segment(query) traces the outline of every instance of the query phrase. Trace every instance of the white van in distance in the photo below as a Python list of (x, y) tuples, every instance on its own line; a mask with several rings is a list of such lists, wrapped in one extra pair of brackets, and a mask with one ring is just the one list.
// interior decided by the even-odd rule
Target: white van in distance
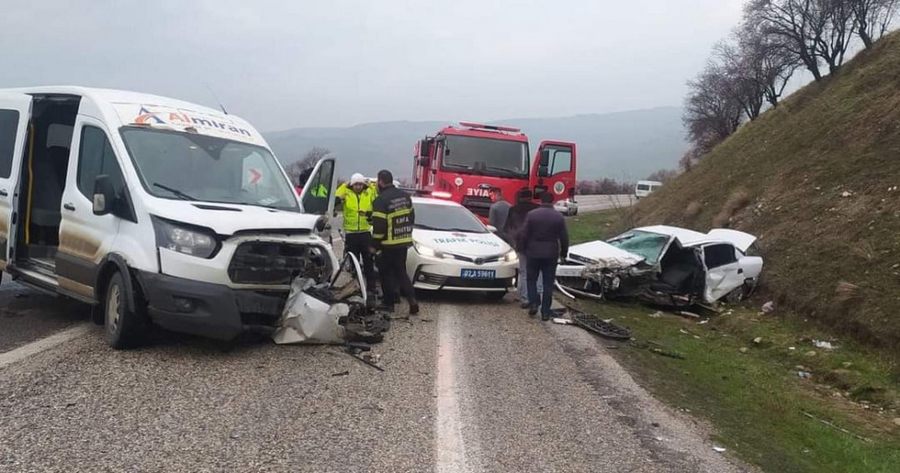
[[(259, 132), (241, 118), (191, 103), (140, 93), (72, 87), (42, 87), (0, 90), (0, 269), (20, 282), (95, 305), (94, 321), (105, 324), (108, 343), (117, 349), (138, 343), (150, 322), (172, 330), (230, 341), (244, 331), (270, 331), (279, 319), (292, 278), (298, 274), (327, 280), (339, 267), (330, 245), (321, 237), (331, 230), (327, 220), (333, 207), (335, 161), (327, 158), (318, 164), (299, 199), (292, 184)], [(327, 199), (307, 192), (322, 185), (331, 191)]]
[(647, 196), (656, 190), (663, 185), (663, 182), (642, 180), (637, 182), (635, 189), (635, 195), (637, 199)]

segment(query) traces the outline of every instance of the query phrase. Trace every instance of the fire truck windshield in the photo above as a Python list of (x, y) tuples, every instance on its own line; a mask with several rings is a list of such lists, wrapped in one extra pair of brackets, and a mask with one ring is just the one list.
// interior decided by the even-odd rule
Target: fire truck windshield
[(529, 155), (527, 143), (515, 141), (449, 135), (444, 144), (444, 154), (442, 162), (442, 169), (466, 173), (473, 173), (506, 177), (527, 177), (529, 173)]

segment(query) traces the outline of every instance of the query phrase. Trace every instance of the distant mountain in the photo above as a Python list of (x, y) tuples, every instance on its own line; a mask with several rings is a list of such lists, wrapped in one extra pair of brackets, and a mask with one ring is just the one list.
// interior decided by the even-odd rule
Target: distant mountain
[[(529, 118), (500, 120), (489, 122), (520, 127), (529, 137), (533, 155), (541, 140), (550, 139), (573, 141), (578, 145), (579, 167), (579, 179), (591, 179), (603, 177), (634, 180), (640, 179), (661, 168), (674, 168), (683, 152), (687, 149), (681, 119), (681, 109), (673, 106), (652, 109), (604, 114), (589, 114), (557, 118)], [(298, 128), (264, 134), (278, 157), (286, 164), (301, 158), (313, 146), (329, 148), (339, 159), (339, 175), (344, 176), (357, 171), (371, 176), (381, 168), (392, 169), (397, 176), (404, 177), (411, 175), (413, 146), (417, 140), (434, 133), (450, 122), (428, 121), (418, 122), (397, 121), (364, 124), (345, 128)]]

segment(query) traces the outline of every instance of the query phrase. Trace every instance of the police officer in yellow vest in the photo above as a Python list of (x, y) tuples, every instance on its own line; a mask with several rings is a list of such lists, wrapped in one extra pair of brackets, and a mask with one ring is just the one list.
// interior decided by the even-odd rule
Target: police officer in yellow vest
[(407, 251), (412, 245), (412, 234), (415, 221), (415, 214), (410, 196), (405, 192), (396, 188), (390, 171), (383, 170), (378, 173), (377, 182), (379, 193), (373, 204), (373, 248), (380, 252), (378, 260), (380, 276), (384, 295), (381, 308), (392, 313), (394, 304), (399, 301), (398, 295), (404, 296), (408, 301), (410, 314), (417, 314), (419, 309), (414, 290), (406, 269)]
[(345, 251), (353, 253), (360, 261), (363, 266), (366, 283), (370, 291), (374, 289), (374, 267), (373, 256), (370, 250), (372, 245), (371, 228), (371, 220), (373, 208), (373, 203), (377, 195), (375, 187), (368, 185), (366, 179), (362, 174), (357, 173), (352, 175), (348, 183), (342, 184), (334, 194), (343, 201), (343, 223)]

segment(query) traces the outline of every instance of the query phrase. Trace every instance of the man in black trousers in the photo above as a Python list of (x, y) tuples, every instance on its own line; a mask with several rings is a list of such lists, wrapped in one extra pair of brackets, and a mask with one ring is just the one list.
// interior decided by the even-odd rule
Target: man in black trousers
[[(564, 259), (568, 253), (569, 241), (565, 219), (558, 211), (553, 208), (553, 197), (549, 192), (545, 192), (540, 195), (542, 205), (528, 213), (521, 235), (521, 247), (527, 259), (526, 275), (528, 291), (529, 315), (537, 314), (539, 300), (542, 318), (545, 322), (551, 318), (551, 305), (557, 264), (560, 259)], [(537, 288), (537, 281), (539, 273), (542, 279), (543, 287), (543, 293), (539, 295)]]
[(406, 270), (407, 253), (412, 244), (412, 236), (415, 220), (415, 216), (411, 198), (408, 194), (394, 186), (392, 172), (385, 170), (378, 172), (377, 181), (379, 193), (373, 204), (372, 220), (374, 252), (380, 252), (377, 260), (384, 294), (381, 309), (392, 313), (394, 304), (399, 301), (398, 294), (406, 298), (409, 304), (409, 313), (413, 315), (418, 313), (419, 309), (414, 290)]

